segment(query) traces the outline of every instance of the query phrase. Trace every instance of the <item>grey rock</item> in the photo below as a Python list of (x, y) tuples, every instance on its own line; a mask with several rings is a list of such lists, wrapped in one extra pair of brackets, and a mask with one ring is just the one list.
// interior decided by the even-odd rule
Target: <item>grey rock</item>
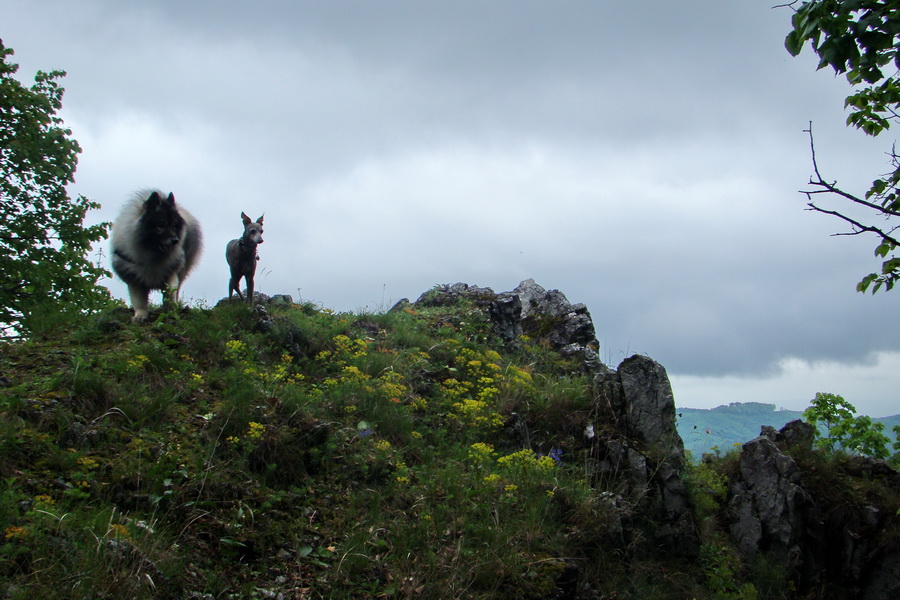
[(763, 425), (760, 429), (760, 436), (765, 437), (769, 439), (774, 442), (779, 442), (780, 438), (779, 432), (772, 426), (768, 425)]
[(631, 515), (631, 502), (627, 501), (623, 496), (609, 491), (599, 492), (597, 500), (599, 504), (605, 508), (602, 512), (605, 518), (605, 532), (609, 539), (614, 540), (624, 540), (627, 536), (629, 523), (628, 520)]
[(275, 305), (285, 305), (289, 306), (293, 304), (293, 300), (292, 295), (286, 294), (275, 294), (269, 299), (269, 303)]
[(576, 343), (571, 343), (559, 349), (560, 355), (567, 358), (574, 358), (580, 361), (586, 371), (590, 373), (596, 373), (606, 369), (596, 351), (591, 346), (583, 346)]
[(673, 392), (665, 369), (657, 362), (647, 357), (635, 355), (621, 362), (617, 371), (621, 384), (625, 410), (625, 421), (628, 434), (661, 453), (683, 456), (684, 445), (676, 427), (676, 411)]
[(274, 326), (274, 322), (263, 304), (257, 299), (257, 303), (254, 304), (254, 310), (257, 316), (257, 322), (256, 327), (259, 332), (266, 333), (271, 332)]
[(595, 477), (601, 480), (607, 481), (618, 478), (621, 482), (622, 492), (631, 503), (639, 503), (646, 498), (648, 491), (648, 481), (651, 475), (646, 456), (635, 449), (625, 440), (621, 439), (598, 440), (596, 447), (597, 451), (596, 470)]
[(814, 441), (814, 426), (801, 420), (793, 420), (783, 426), (779, 433), (784, 444), (788, 447), (797, 447), (807, 449), (811, 449)]
[(799, 420), (795, 420), (786, 424), (781, 430), (777, 430), (773, 427), (769, 425), (762, 425), (760, 431), (760, 436), (765, 437), (776, 443), (780, 449), (784, 449), (795, 446), (810, 449), (814, 439), (814, 427), (810, 424)]
[[(548, 291), (529, 278), (520, 283), (514, 290), (497, 294), (492, 289), (461, 283), (439, 285), (421, 295), (414, 304), (425, 307), (452, 305), (462, 300), (468, 300), (485, 310), (494, 333), (505, 342), (511, 343), (524, 334), (544, 340), (564, 356), (578, 359), (585, 371), (594, 373), (605, 368), (595, 349), (599, 347), (592, 318), (584, 304), (571, 304), (563, 293), (557, 290)], [(398, 310), (403, 306), (399, 303), (390, 310)]]
[(886, 557), (865, 584), (860, 597), (863, 600), (881, 600), (895, 598), (900, 598), (900, 552), (893, 552)]
[(699, 554), (699, 541), (683, 476), (684, 467), (683, 442), (675, 426), (675, 405), (670, 383), (664, 368), (653, 360), (642, 356), (634, 356), (622, 362), (616, 371), (606, 370), (597, 372), (593, 381), (597, 414), (606, 414), (616, 429), (624, 434), (626, 440), (599, 440), (595, 442), (597, 449), (597, 471), (601, 477), (619, 476), (630, 499), (639, 505), (644, 515), (654, 523), (652, 544), (671, 553), (694, 558)]
[[(777, 432), (765, 427), (762, 435), (742, 446), (738, 472), (732, 476), (729, 488), (730, 534), (746, 563), (750, 564), (759, 553), (764, 552), (781, 564), (795, 577), (802, 593), (836, 584), (846, 590), (849, 598), (900, 598), (900, 552), (884, 543), (882, 533), (891, 517), (860, 495), (858, 502), (830, 499), (811, 493), (804, 486), (804, 475), (799, 465), (786, 451), (811, 447), (813, 433), (809, 424), (794, 420)], [(900, 476), (882, 461), (861, 457), (851, 457), (841, 464), (842, 478), (857, 477), (870, 480), (879, 479), (892, 489), (900, 488)], [(850, 484), (835, 481), (841, 486)]]
[(592, 319), (584, 304), (571, 304), (563, 293), (557, 290), (546, 291), (531, 278), (520, 283), (511, 293), (519, 297), (521, 304), (521, 317), (524, 331), (547, 331), (546, 336), (551, 345), (558, 349), (573, 343), (585, 346), (597, 344), (596, 334)]
[(390, 308), (388, 312), (391, 313), (400, 311), (410, 307), (411, 304), (408, 298), (403, 298), (398, 301)]
[(751, 560), (761, 548), (766, 548), (790, 568), (797, 568), (802, 554), (799, 544), (804, 534), (803, 508), (810, 503), (809, 497), (799, 485), (800, 471), (793, 459), (780, 451), (773, 440), (765, 436), (761, 436), (743, 445), (740, 460), (740, 480), (732, 484), (730, 491), (730, 506), (736, 518), (730, 528), (731, 534), (745, 559)]
[(461, 300), (466, 299), (477, 301), (483, 301), (493, 299), (496, 295), (491, 288), (483, 288), (463, 283), (439, 285), (420, 295), (415, 304), (427, 307), (432, 306), (446, 306), (455, 304)]
[(520, 297), (512, 293), (504, 293), (499, 295), (489, 305), (489, 316), (494, 333), (506, 342), (510, 342), (522, 335), (521, 315), (522, 307)]

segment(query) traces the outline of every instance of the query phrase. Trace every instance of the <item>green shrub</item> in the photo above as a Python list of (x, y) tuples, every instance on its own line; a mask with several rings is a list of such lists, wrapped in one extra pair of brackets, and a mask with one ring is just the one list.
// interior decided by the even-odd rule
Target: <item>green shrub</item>
[(817, 393), (815, 398), (803, 414), (804, 419), (815, 427), (816, 445), (828, 452), (843, 450), (883, 459), (889, 457), (888, 445), (890, 440), (882, 433), (884, 427), (882, 423), (872, 422), (869, 416), (857, 416), (855, 407), (840, 396), (828, 393)]

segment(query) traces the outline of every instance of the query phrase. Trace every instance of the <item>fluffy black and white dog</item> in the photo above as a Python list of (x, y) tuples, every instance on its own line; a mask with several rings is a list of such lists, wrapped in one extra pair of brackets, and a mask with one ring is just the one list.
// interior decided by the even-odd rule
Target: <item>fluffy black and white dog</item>
[(135, 321), (145, 320), (148, 316), (150, 290), (163, 290), (164, 304), (178, 302), (181, 286), (187, 275), (196, 264), (202, 250), (202, 233), (198, 221), (183, 208), (176, 206), (172, 192), (165, 196), (158, 190), (144, 190), (134, 194), (130, 201), (124, 206), (112, 229), (112, 269), (128, 286)]

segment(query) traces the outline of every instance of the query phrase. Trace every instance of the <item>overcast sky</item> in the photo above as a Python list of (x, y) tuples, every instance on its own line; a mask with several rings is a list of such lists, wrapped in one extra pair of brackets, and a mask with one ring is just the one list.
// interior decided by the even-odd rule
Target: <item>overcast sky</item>
[[(730, 402), (759, 401), (801, 411), (818, 391), (838, 393), (871, 417), (900, 413), (899, 291), (873, 296), (855, 292), (856, 281), (878, 267), (872, 238), (831, 236), (844, 229), (836, 219), (806, 211), (803, 190), (811, 172), (807, 124), (812, 121), (822, 175), (859, 194), (887, 168), (892, 137), (872, 139), (844, 126), (843, 98), (850, 93), (844, 78), (819, 70), (809, 48), (794, 59), (783, 48), (792, 12), (753, 0), (587, 1), (227, 1), (0, 0), (0, 34), (29, 84), (36, 70), (66, 69), (63, 115), (83, 149), (72, 192), (103, 203), (88, 221), (112, 220), (131, 191), (150, 186), (169, 191), (202, 222), (207, 243), (202, 261), (182, 290), (187, 298), (213, 305), (227, 293), (225, 244), (241, 232), (240, 212), (266, 217), (256, 288), (267, 294), (285, 293), (338, 310), (384, 310), (403, 297), (413, 300), (436, 284), (461, 281), (506, 292), (528, 277), (590, 308), (604, 361), (614, 366), (634, 352), (648, 355), (667, 367), (679, 406), (707, 408)], [(128, 298), (122, 282), (107, 282), (116, 297)]]

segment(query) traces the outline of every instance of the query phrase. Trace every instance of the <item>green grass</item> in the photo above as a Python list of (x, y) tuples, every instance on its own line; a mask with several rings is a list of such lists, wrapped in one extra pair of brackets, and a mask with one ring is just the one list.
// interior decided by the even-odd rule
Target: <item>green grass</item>
[[(0, 595), (12, 598), (263, 598), (272, 592), (290, 598), (555, 598), (562, 585), (584, 598), (713, 598), (733, 589), (720, 581), (733, 567), (728, 547), (710, 545), (706, 564), (690, 565), (638, 552), (640, 526), (625, 534), (621, 524), (635, 517), (632, 506), (614, 501), (628, 474), (595, 480), (582, 433), (588, 422), (603, 424), (588, 378), (539, 339), (523, 338), (506, 347), (494, 340), (483, 314), (473, 305), (402, 310), (380, 314), (336, 313), (309, 305), (269, 307), (266, 321), (243, 303), (162, 314), (150, 324), (132, 325), (129, 311), (117, 308), (43, 331), (38, 339), (3, 343), (0, 369), (11, 381), (0, 402)], [(702, 470), (693, 491), (706, 518), (719, 510), (719, 498), (705, 495), (717, 476)], [(718, 568), (716, 586), (709, 586), (711, 568)]]

